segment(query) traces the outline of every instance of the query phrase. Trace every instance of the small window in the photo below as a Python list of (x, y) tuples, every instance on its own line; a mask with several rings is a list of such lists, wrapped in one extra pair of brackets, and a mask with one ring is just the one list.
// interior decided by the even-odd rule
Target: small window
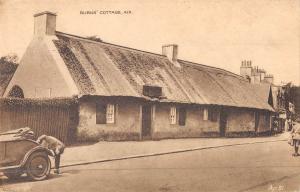
[(218, 120), (218, 111), (214, 108), (205, 108), (203, 112), (203, 120), (206, 120), (204, 121), (209, 120), (215, 122)]
[(208, 119), (213, 122), (217, 122), (218, 120), (218, 112), (216, 108), (209, 108), (208, 113)]
[(179, 111), (179, 125), (181, 126), (185, 126), (186, 122), (186, 109), (184, 108), (180, 108)]
[(170, 123), (172, 124), (176, 124), (176, 116), (177, 110), (176, 112), (176, 107), (171, 107), (170, 110)]
[(206, 107), (203, 112), (203, 120), (206, 120), (204, 121), (208, 120), (208, 109)]
[(97, 104), (96, 107), (96, 124), (110, 124), (115, 123), (115, 105), (111, 104), (106, 104), (108, 105), (102, 104)]
[(162, 87), (149, 85), (143, 85), (143, 95), (155, 98), (158, 98), (162, 96)]
[(111, 124), (115, 122), (114, 120), (115, 118), (115, 114), (114, 116), (115, 110), (115, 106), (112, 104), (107, 104), (106, 115), (106, 123), (107, 123)]

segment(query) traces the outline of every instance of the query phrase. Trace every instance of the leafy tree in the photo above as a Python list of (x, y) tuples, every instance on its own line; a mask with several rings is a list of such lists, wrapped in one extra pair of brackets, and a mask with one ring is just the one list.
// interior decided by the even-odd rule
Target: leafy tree
[(4, 75), (5, 74), (13, 74), (17, 68), (18, 64), (18, 56), (15, 54), (11, 54), (4, 56), (0, 57), (0, 74)]
[(15, 54), (11, 54), (4, 56), (0, 57), (0, 97), (2, 96), (5, 90), (14, 74), (18, 66), (18, 56)]
[(19, 59), (17, 55), (18, 54), (13, 53), (11, 54), (9, 54), (5, 56), (2, 56), (0, 59), (0, 61), (10, 62), (13, 63), (17, 63)]

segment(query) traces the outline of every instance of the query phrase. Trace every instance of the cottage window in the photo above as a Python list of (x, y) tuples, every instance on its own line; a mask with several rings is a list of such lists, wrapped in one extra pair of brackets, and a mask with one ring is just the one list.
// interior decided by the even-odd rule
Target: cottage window
[(108, 105), (102, 104), (97, 104), (96, 107), (96, 124), (111, 124), (115, 122), (115, 105), (111, 104), (106, 104)]
[(176, 107), (171, 107), (170, 110), (170, 123), (172, 124), (176, 124), (176, 116), (177, 110), (176, 112)]
[(114, 124), (114, 120), (115, 116), (114, 118), (115, 114), (114, 116), (115, 110), (115, 106), (112, 104), (107, 104), (106, 115), (106, 123), (112, 124), (113, 122)]
[(208, 120), (208, 109), (206, 107), (203, 112), (203, 120), (206, 120), (204, 121)]
[(181, 126), (185, 126), (186, 120), (186, 109), (184, 108), (179, 108), (179, 125)]
[(214, 108), (205, 108), (203, 112), (203, 120), (206, 120), (204, 121), (209, 120), (215, 122), (218, 120), (218, 111)]
[(218, 118), (218, 111), (214, 108), (210, 108), (208, 111), (208, 118), (210, 121), (217, 122)]

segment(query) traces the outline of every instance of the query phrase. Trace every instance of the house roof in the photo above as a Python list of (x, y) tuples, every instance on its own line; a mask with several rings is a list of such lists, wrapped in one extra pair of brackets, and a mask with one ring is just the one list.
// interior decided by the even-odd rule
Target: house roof
[(253, 88), (258, 96), (259, 97), (260, 97), (263, 101), (273, 105), (275, 101), (274, 100), (272, 88), (272, 85), (268, 83), (260, 83), (258, 84), (253, 84)]
[(18, 65), (14, 63), (5, 61), (1, 61), (0, 66), (0, 97), (2, 97), (8, 85), (14, 74), (15, 70), (16, 70)]
[(53, 41), (70, 72), (81, 95), (121, 96), (144, 97), (142, 93), (143, 85), (153, 85), (162, 87), (165, 98), (160, 101), (165, 102), (173, 102), (203, 104), (221, 105), (230, 106), (262, 109), (267, 110), (273, 110), (271, 106), (266, 102), (256, 93), (255, 88), (242, 77), (236, 74), (222, 69), (181, 60), (177, 60), (181, 67), (177, 67), (165, 56), (161, 55), (103, 42), (98, 42), (60, 32), (55, 32), (58, 39)]

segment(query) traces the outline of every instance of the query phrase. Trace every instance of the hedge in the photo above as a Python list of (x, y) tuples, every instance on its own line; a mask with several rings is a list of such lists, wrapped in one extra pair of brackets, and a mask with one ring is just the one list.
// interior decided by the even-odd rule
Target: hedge
[(32, 106), (48, 106), (65, 107), (69, 107), (77, 104), (78, 102), (79, 101), (75, 98), (60, 98), (42, 99), (38, 99), (20, 98), (0, 98), (0, 107), (4, 107), (21, 106), (31, 107)]

